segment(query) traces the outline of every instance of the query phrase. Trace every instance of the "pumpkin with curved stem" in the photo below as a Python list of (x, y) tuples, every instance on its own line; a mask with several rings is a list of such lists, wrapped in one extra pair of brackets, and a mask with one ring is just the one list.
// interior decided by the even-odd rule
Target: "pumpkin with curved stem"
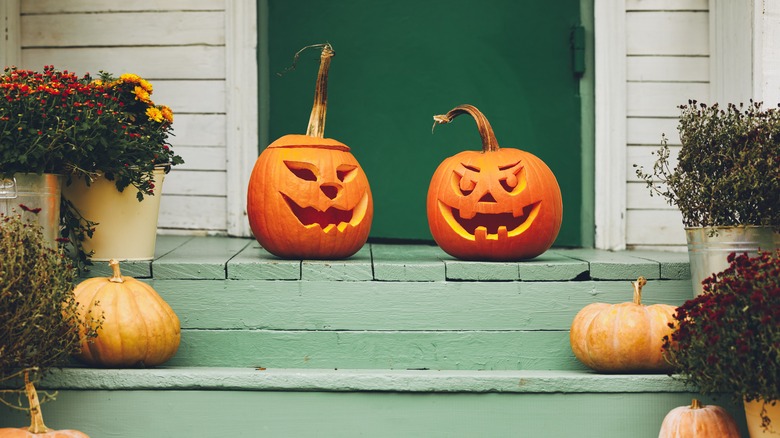
[(367, 177), (348, 146), (333, 139), (323, 138), (327, 106), (327, 80), (330, 60), (334, 53), (330, 45), (325, 43), (322, 47), (321, 60), (313, 106), (306, 135), (288, 134), (271, 143), (259, 156), (250, 177), (247, 195), (247, 213), (251, 229), (258, 242), (269, 252), (282, 258), (335, 259), (349, 257), (359, 250), (367, 240), (373, 217), (373, 201)]
[(38, 395), (33, 383), (29, 380), (29, 371), (25, 370), (24, 374), (25, 392), (27, 396), (30, 407), (30, 411), (31, 423), (30, 427), (16, 428), (0, 428), (0, 438), (89, 438), (89, 436), (77, 430), (52, 430), (45, 426), (42, 415)]
[(552, 171), (541, 159), (526, 151), (508, 148), (500, 148), (487, 118), (473, 105), (461, 105), (442, 115), (433, 116), (437, 124), (448, 123), (460, 114), (469, 114), (475, 119), (482, 141), (482, 151), (464, 151), (446, 159), (438, 166), (432, 178), (427, 195), (427, 215), (431, 234), (438, 245), (451, 256), (466, 260), (499, 260), (508, 261), (534, 258), (549, 249), (555, 241), (561, 226), (563, 209), (560, 188)]
[(675, 306), (664, 304), (645, 305), (641, 304), (642, 288), (648, 283), (644, 277), (639, 277), (637, 281), (632, 283), (634, 290), (634, 301), (615, 304), (599, 303), (592, 303), (580, 310), (573, 320), (570, 331), (570, 343), (575, 356), (588, 367), (601, 372), (665, 372), (671, 370), (670, 366), (663, 356), (662, 348), (664, 336), (670, 336), (673, 330), (670, 325), (674, 323)]
[(112, 367), (155, 366), (166, 362), (177, 352), (180, 341), (180, 321), (172, 309), (151, 286), (132, 277), (122, 276), (118, 261), (112, 259), (109, 263), (114, 273), (110, 278), (100, 277), (83, 280), (74, 290), (75, 298), (78, 303), (80, 318), (83, 320), (102, 313), (103, 321), (94, 339), (89, 339), (82, 335), (81, 351), (76, 357), (87, 364)]
[(719, 406), (711, 405), (702, 405), (697, 399), (693, 399), (691, 406), (683, 406), (672, 409), (665, 417), (662, 423), (659, 438), (739, 438), (740, 434), (733, 418), (726, 410)]

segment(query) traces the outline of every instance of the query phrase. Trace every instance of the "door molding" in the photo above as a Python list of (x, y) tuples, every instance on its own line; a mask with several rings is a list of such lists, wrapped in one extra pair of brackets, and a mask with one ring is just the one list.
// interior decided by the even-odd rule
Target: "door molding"
[(595, 247), (600, 249), (619, 250), (624, 249), (626, 244), (626, 183), (625, 179), (627, 154), (626, 119), (627, 114), (626, 91), (626, 5), (625, 0), (596, 0), (594, 4), (595, 116)]
[(230, 1), (225, 3), (226, 31), (225, 49), (226, 53), (226, 124), (227, 231), (228, 235), (246, 237), (251, 235), (246, 213), (246, 193), (251, 172), (258, 155), (258, 98), (257, 3), (253, 1)]

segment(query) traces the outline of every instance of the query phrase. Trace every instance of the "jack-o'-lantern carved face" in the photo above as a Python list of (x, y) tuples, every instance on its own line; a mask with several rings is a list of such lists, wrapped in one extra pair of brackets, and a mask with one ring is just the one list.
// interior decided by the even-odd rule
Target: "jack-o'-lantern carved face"
[(453, 117), (463, 112), (473, 113), (483, 138), (483, 151), (464, 151), (443, 161), (434, 174), (429, 189), (427, 201), (427, 212), (430, 229), (435, 240), (444, 251), (458, 258), (472, 260), (518, 260), (536, 257), (548, 249), (556, 239), (562, 220), (562, 201), (559, 187), (553, 173), (539, 158), (525, 151), (498, 147), (487, 119), (473, 107), (464, 105), (455, 109), (445, 116), (436, 116), (437, 123), (447, 123)]
[(348, 257), (356, 253), (367, 241), (373, 217), (373, 203), (367, 177), (346, 144), (324, 137), (326, 109), (328, 68), (334, 53), (329, 43), (310, 47), (322, 47), (320, 68), (318, 73), (313, 106), (306, 135), (285, 135), (270, 144), (258, 157), (250, 178), (247, 194), (247, 214), (254, 236), (266, 250), (280, 257), (306, 259), (335, 259)]
[(247, 208), (251, 227), (260, 244), (270, 252), (283, 257), (298, 258), (338, 258), (347, 257), (360, 249), (367, 239), (373, 213), (372, 197), (366, 176), (347, 146), (330, 139), (314, 139), (306, 136), (288, 135), (269, 146), (259, 157), (250, 179)]

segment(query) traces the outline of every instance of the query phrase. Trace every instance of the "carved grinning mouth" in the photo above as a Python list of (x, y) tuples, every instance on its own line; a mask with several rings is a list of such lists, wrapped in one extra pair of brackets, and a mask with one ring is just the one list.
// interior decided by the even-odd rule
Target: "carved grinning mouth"
[(339, 231), (344, 231), (348, 225), (357, 226), (363, 219), (366, 213), (368, 202), (368, 193), (364, 194), (362, 198), (353, 209), (346, 210), (335, 207), (330, 207), (323, 212), (313, 207), (302, 207), (285, 194), (281, 193), (282, 197), (286, 202), (292, 212), (304, 227), (311, 228), (319, 226), (326, 234), (335, 228)]
[(519, 215), (515, 216), (511, 213), (499, 213), (495, 214), (477, 213), (471, 218), (462, 218), (458, 209), (450, 207), (439, 201), (439, 209), (445, 220), (456, 233), (469, 240), (486, 240), (496, 240), (519, 235), (529, 228), (538, 214), (541, 201), (530, 204), (524, 207)]

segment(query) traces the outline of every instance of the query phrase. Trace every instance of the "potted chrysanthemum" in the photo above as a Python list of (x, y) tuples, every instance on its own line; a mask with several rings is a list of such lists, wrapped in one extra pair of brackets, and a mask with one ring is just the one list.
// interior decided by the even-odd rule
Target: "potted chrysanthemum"
[[(730, 254), (727, 258), (729, 265), (725, 270), (704, 280), (702, 294), (678, 307), (675, 315), (676, 327), (670, 338), (665, 339), (664, 349), (666, 356), (675, 368), (679, 378), (704, 394), (729, 394), (738, 402), (744, 402), (751, 436), (757, 436), (761, 432), (780, 435), (780, 251), (761, 252), (756, 256)], [(757, 414), (759, 421), (751, 425), (751, 414)]]
[(73, 155), (73, 165), (63, 188), (64, 198), (71, 214), (66, 225), (67, 237), (81, 243), (79, 254), (83, 258), (88, 254), (95, 260), (140, 260), (153, 258), (162, 182), (171, 166), (183, 163), (182, 158), (174, 153), (168, 140), (172, 134), (173, 112), (168, 106), (155, 104), (151, 98), (153, 85), (138, 75), (127, 73), (115, 78), (109, 73), (101, 72), (100, 78), (89, 80), (87, 85), (92, 92), (83, 100), (76, 103), (79, 107), (79, 119), (88, 121), (89, 125), (100, 125), (99, 132), (73, 138), (74, 143), (80, 143), (79, 153)]

